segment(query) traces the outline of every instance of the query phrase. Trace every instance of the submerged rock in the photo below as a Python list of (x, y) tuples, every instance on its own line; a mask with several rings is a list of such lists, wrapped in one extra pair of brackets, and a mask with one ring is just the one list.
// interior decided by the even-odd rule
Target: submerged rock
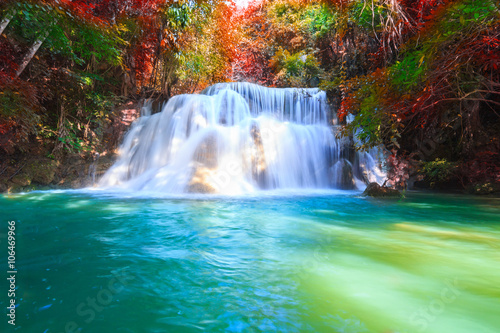
[(372, 182), (366, 188), (362, 195), (364, 196), (379, 197), (383, 197), (400, 198), (404, 196), (397, 190), (389, 188), (384, 186), (380, 186), (378, 183)]

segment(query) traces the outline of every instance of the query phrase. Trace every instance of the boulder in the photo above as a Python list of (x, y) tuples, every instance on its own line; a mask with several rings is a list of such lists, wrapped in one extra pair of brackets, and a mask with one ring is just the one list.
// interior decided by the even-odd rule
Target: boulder
[(367, 196), (375, 197), (400, 198), (404, 196), (397, 190), (389, 188), (384, 186), (381, 186), (377, 183), (373, 182), (369, 184), (368, 185), (362, 195)]

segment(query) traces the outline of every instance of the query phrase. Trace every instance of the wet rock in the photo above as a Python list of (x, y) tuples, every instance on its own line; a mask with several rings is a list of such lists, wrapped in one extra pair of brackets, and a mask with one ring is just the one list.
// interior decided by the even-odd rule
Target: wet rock
[(211, 175), (218, 166), (217, 149), (217, 138), (213, 135), (208, 135), (201, 143), (194, 152), (193, 159), (196, 164), (193, 168), (192, 176), (185, 190), (190, 193), (216, 193), (217, 191), (215, 187), (212, 183)]
[(381, 186), (377, 183), (373, 182), (369, 184), (368, 185), (362, 195), (366, 196), (377, 197), (399, 198), (403, 196), (398, 190), (393, 189), (383, 186)]
[(95, 171), (96, 181), (98, 181), (105, 173), (112, 166), (116, 159), (116, 156), (113, 154), (106, 154), (108, 155), (101, 156), (97, 159), (96, 164)]
[(203, 141), (196, 149), (194, 155), (193, 160), (200, 163), (206, 167), (210, 168), (214, 168), (218, 166), (217, 153), (218, 143), (215, 135), (208, 135)]
[(218, 165), (217, 152), (218, 144), (216, 135), (208, 135), (199, 145), (196, 149), (193, 155), (193, 159), (196, 163), (193, 169), (191, 178), (185, 190), (190, 193), (213, 193), (217, 192), (215, 188), (211, 183), (210, 175), (216, 169)]
[(118, 147), (125, 133), (128, 129), (134, 120), (138, 118), (140, 115), (142, 107), (142, 102), (137, 102), (129, 101), (115, 109), (111, 117), (111, 124), (105, 129), (103, 140), (106, 144), (106, 150), (111, 151)]
[(351, 190), (356, 188), (353, 172), (352, 166), (350, 162), (345, 159), (341, 159), (332, 166), (329, 170), (330, 184), (335, 188), (346, 190)]
[(200, 165), (195, 168), (192, 178), (186, 189), (188, 193), (201, 193), (203, 194), (216, 193), (217, 191), (213, 184), (211, 184), (211, 169), (205, 167)]
[(261, 132), (259, 128), (254, 124), (251, 128), (250, 133), (254, 144), (247, 148), (250, 150), (243, 156), (250, 156), (250, 161), (252, 173), (252, 178), (258, 183), (261, 188), (267, 188), (266, 180), (266, 176), (267, 164), (265, 158), (264, 149)]

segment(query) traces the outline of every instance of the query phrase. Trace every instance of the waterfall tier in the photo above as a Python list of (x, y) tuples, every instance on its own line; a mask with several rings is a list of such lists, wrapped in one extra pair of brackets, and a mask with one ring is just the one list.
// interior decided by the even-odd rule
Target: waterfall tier
[(331, 112), (326, 101), (326, 94), (318, 89), (268, 88), (248, 83), (220, 83), (205, 89), (201, 94), (181, 95), (171, 98), (162, 108), (161, 112), (151, 115), (151, 105), (146, 105), (143, 114), (132, 126), (121, 145), (119, 159), (101, 179), (100, 186), (169, 193), (209, 193), (238, 194), (267, 189), (302, 188), (328, 188), (355, 189), (363, 181), (374, 181), (383, 175), (373, 154), (351, 152), (344, 140), (336, 139), (334, 129), (330, 124), (335, 117)]

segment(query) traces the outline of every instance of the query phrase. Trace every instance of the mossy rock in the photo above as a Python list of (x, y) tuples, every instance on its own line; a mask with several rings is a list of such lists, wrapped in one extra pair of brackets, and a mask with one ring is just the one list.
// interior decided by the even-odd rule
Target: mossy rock
[(30, 176), (31, 180), (35, 183), (43, 185), (47, 185), (51, 184), (54, 180), (56, 173), (58, 165), (56, 161), (49, 159), (41, 159), (37, 160), (29, 161), (25, 168), (24, 172)]
[(22, 187), (30, 185), (32, 181), (31, 176), (24, 172), (18, 174), (13, 177), (12, 176), (11, 182), (17, 187)]
[(403, 196), (398, 190), (389, 188), (384, 186), (380, 186), (378, 183), (372, 182), (366, 188), (362, 195), (380, 198), (402, 198)]
[(8, 183), (7, 184), (7, 188), (6, 192), (9, 193), (17, 193), (24, 192), (24, 188), (29, 186), (30, 185), (25, 186), (21, 185), (11, 182), (10, 182)]

